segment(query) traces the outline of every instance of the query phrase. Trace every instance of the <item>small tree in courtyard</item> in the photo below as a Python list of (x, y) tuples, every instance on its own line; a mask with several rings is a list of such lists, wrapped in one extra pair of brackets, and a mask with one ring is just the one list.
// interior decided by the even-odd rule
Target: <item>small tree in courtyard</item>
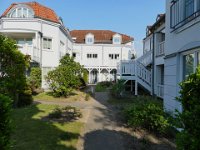
[(182, 125), (183, 131), (180, 132), (177, 136), (177, 148), (181, 150), (183, 149), (188, 150), (196, 150), (200, 148), (200, 100), (200, 67), (198, 67), (195, 73), (191, 75), (184, 81), (180, 84), (181, 88), (180, 93), (181, 94), (179, 98), (177, 99), (182, 103), (183, 111), (182, 113), (179, 113), (178, 118), (179, 118)]
[(14, 101), (15, 106), (17, 106), (19, 99), (19, 93), (23, 91), (26, 85), (26, 81), (25, 72), (27, 63), (26, 58), (18, 49), (15, 41), (3, 36), (4, 35), (0, 35), (0, 93), (3, 93), (11, 97)]
[(53, 92), (54, 96), (59, 96), (57, 97), (63, 96), (67, 97), (72, 91), (73, 89), (78, 88), (81, 84), (81, 80), (83, 73), (83, 68), (79, 63), (75, 62), (73, 58), (72, 59), (69, 55), (65, 55), (60, 61), (60, 65), (54, 70), (49, 72), (47, 76), (46, 75), (46, 80), (50, 87)]

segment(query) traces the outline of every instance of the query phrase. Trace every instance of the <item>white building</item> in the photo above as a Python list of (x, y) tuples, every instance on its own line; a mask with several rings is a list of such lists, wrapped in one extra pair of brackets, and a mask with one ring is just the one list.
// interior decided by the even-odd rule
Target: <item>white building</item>
[(177, 101), (175, 97), (179, 95), (179, 83), (187, 77), (187, 76), (195, 71), (195, 69), (200, 62), (200, 0), (166, 0), (166, 38), (165, 55), (164, 84), (165, 82), (164, 90), (165, 88), (164, 95), (164, 105), (167, 111), (173, 111), (177, 109), (181, 110), (181, 104)]
[[(51, 70), (58, 66), (60, 58), (67, 53), (75, 56), (75, 60), (79, 62), (89, 71), (90, 75), (89, 83), (94, 83), (99, 81), (115, 80), (116, 76), (116, 72), (117, 64), (120, 60), (129, 60), (131, 56), (130, 53), (133, 48), (132, 43), (133, 39), (128, 36), (110, 31), (78, 31), (80, 30), (70, 32), (64, 25), (61, 18), (57, 16), (55, 12), (51, 9), (36, 2), (27, 2), (23, 3), (13, 3), (3, 14), (0, 18), (0, 33), (12, 38), (16, 40), (20, 50), (23, 54), (31, 56), (31, 64), (40, 66), (42, 69), (42, 88), (49, 88), (45, 81), (44, 76)], [(74, 37), (72, 40), (72, 36)]]
[(130, 60), (131, 58), (131, 54), (133, 50), (133, 40), (134, 39), (129, 36), (111, 31), (107, 30), (74, 30), (70, 32), (70, 33), (75, 42), (73, 45), (73, 54), (72, 54), (75, 58), (75, 60), (85, 67), (88, 71), (89, 75), (89, 83), (94, 83), (104, 81), (115, 81), (116, 79), (117, 67), (117, 63), (118, 63), (122, 60)]
[(119, 68), (118, 72), (121, 78), (121, 79), (125, 79), (127, 83), (130, 83), (132, 88), (130, 90), (135, 91), (135, 95), (139, 94), (138, 93), (138, 86), (141, 87), (146, 90), (150, 92), (148, 93), (154, 94), (161, 98), (163, 98), (164, 94), (164, 58), (165, 30), (165, 14), (161, 14), (157, 16), (156, 21), (152, 26), (147, 26), (146, 32), (146, 36), (143, 41), (143, 55), (135, 60), (129, 61), (122, 61)]
[[(36, 2), (29, 2), (25, 3), (15, 3), (10, 6), (3, 14), (0, 19), (0, 33), (1, 33), (16, 40), (20, 50), (23, 54), (31, 56), (32, 65), (38, 64), (42, 68), (42, 72), (43, 76), (47, 74), (48, 71), (54, 68), (59, 65), (59, 60), (63, 55), (72, 50), (72, 40), (69, 32), (64, 26), (61, 19), (59, 19), (54, 11)], [(45, 88), (47, 87), (43, 77), (43, 83), (42, 87)]]

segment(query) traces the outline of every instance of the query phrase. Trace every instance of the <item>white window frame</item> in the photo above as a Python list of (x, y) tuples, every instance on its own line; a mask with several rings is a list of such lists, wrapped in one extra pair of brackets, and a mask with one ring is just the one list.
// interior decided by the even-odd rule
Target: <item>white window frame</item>
[[(48, 50), (52, 50), (52, 47), (53, 39), (48, 37), (43, 37), (43, 45), (43, 49)], [(45, 40), (44, 39), (48, 39), (45, 41), (50, 42), (51, 40), (51, 44), (49, 43), (48, 42), (46, 48), (44, 44)]]
[(120, 54), (109, 54), (109, 59), (112, 60), (119, 60), (120, 56)]
[(95, 54), (88, 53), (86, 56), (87, 56), (87, 59), (97, 59), (98, 58), (98, 54), (95, 53)]
[(196, 69), (200, 63), (199, 61), (198, 63), (198, 54), (200, 54), (200, 48), (196, 48), (191, 50), (190, 50), (182, 53), (181, 56), (181, 61), (180, 59), (181, 63), (181, 81), (185, 79), (184, 68), (185, 67), (184, 64), (184, 58), (185, 56), (190, 54), (194, 54), (193, 70), (194, 73), (196, 70)]
[[(13, 18), (33, 18), (34, 16), (34, 11), (30, 8), (27, 7), (23, 5), (24, 6), (18, 6), (11, 10), (9, 14), (8, 13), (8, 17)], [(21, 16), (18, 16), (18, 12), (20, 8), (21, 10)], [(12, 16), (14, 12), (16, 12), (15, 15), (16, 16)], [(23, 14), (26, 14), (26, 16), (23, 16)]]

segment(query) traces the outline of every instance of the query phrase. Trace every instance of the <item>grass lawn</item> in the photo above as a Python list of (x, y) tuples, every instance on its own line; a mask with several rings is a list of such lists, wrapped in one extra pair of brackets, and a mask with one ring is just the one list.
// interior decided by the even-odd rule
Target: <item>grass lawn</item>
[(33, 96), (33, 99), (36, 100), (40, 100), (49, 101), (58, 100), (64, 102), (77, 101), (84, 100), (84, 99), (86, 95), (87, 94), (81, 91), (74, 91), (70, 96), (66, 98), (64, 97), (55, 97), (49, 92), (44, 92), (39, 94), (35, 96)]
[(42, 120), (42, 117), (47, 116), (49, 112), (50, 112), (56, 107), (55, 105), (51, 105), (37, 104), (38, 105), (33, 105), (25, 108), (15, 109), (13, 111), (13, 118), (15, 126), (15, 129), (12, 138), (13, 142), (14, 141), (13, 145), (13, 149), (16, 150), (71, 150), (75, 150), (76, 148), (76, 144), (78, 140), (80, 131), (83, 126), (83, 123), (77, 122), (66, 122), (62, 123), (46, 121)]

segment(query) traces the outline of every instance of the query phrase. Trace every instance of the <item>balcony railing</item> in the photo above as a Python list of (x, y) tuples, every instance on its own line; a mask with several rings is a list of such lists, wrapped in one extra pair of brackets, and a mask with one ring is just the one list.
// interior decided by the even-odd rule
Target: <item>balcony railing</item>
[[(180, 27), (193, 20), (199, 16), (200, 16), (200, 7), (198, 8), (194, 8), (194, 12), (190, 15), (186, 15), (186, 8), (183, 0), (173, 0), (172, 3), (170, 10), (170, 25), (172, 29), (176, 29)], [(195, 2), (196, 1), (192, 2), (195, 3)], [(194, 6), (196, 5), (194, 4), (193, 4)]]
[(160, 84), (158, 84), (157, 87), (157, 96), (163, 99), (164, 97), (164, 85)]
[(137, 60), (145, 66), (147, 66), (152, 63), (152, 50), (151, 50), (147, 52), (143, 55), (137, 59)]
[(32, 45), (18, 45), (19, 50), (25, 55), (27, 55), (31, 56), (31, 60), (39, 63), (40, 61), (40, 50), (36, 47), (35, 47)]
[(157, 52), (156, 50), (156, 56), (159, 56), (164, 55), (165, 43), (165, 41), (161, 42), (158, 44)]

